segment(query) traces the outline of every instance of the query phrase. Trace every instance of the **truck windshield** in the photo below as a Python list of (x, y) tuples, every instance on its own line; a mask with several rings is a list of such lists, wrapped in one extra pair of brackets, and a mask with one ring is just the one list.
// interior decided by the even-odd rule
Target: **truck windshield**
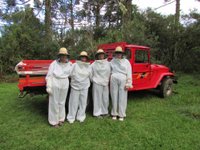
[[(115, 49), (106, 49), (105, 51), (109, 61), (114, 57), (114, 53)], [(125, 56), (124, 57), (129, 60), (130, 58), (131, 60), (131, 50), (127, 48), (125, 50)]]
[(136, 50), (135, 53), (135, 63), (148, 63), (148, 51), (146, 50)]
[(127, 48), (125, 50), (125, 58), (129, 60), (130, 58), (131, 60), (131, 50)]

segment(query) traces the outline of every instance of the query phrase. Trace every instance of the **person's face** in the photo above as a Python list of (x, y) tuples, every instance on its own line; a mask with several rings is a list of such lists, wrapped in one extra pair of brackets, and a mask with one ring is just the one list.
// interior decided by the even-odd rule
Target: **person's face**
[(123, 54), (121, 53), (116, 53), (115, 56), (116, 58), (121, 59), (122, 59)]
[(67, 60), (67, 55), (60, 55), (60, 62), (66, 62)]
[(98, 57), (99, 60), (103, 60), (104, 58), (104, 54), (99, 54)]
[(83, 56), (81, 58), (82, 63), (83, 62), (87, 62), (87, 57)]

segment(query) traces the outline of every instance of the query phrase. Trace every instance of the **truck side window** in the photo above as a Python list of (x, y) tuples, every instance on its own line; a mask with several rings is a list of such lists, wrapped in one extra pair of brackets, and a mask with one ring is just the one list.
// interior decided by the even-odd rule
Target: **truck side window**
[(148, 63), (148, 51), (144, 50), (136, 50), (135, 53), (135, 63)]
[(130, 58), (131, 60), (131, 50), (127, 48), (125, 50), (125, 58), (129, 60)]

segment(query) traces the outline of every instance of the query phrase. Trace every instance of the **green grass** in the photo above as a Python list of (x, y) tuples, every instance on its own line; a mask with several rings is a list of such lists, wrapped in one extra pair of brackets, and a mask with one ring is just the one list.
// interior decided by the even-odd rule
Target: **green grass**
[(0, 149), (4, 150), (13, 149), (35, 150), (36, 149), (48, 149), (52, 150), (63, 149), (83, 149), (87, 150), (92, 149), (98, 150), (113, 149), (123, 149), (127, 150), (131, 149), (158, 150), (200, 150), (200, 78), (198, 75), (194, 76), (184, 74), (180, 76), (178, 85), (175, 86), (175, 90), (176, 94), (169, 98), (165, 99), (160, 98), (155, 94), (149, 91), (143, 91), (131, 93), (129, 94), (129, 98), (127, 112), (127, 117), (124, 122), (114, 121), (109, 118), (100, 119), (93, 118), (90, 112), (87, 113), (86, 121), (82, 124), (77, 122), (71, 125), (66, 122), (64, 126), (57, 129), (50, 127), (47, 121), (47, 105), (48, 103), (45, 96), (27, 97), (23, 99), (17, 99), (18, 94), (17, 83), (0, 83)]

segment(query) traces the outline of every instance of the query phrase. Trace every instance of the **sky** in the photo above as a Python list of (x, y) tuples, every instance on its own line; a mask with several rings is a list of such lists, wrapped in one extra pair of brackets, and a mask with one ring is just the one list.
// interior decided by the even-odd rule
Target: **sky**
[[(164, 0), (132, 0), (133, 4), (135, 4), (140, 8), (138, 9), (144, 10), (148, 7), (152, 8), (153, 9), (157, 8), (167, 3), (164, 2)], [(197, 9), (198, 12), (200, 12), (200, 2), (198, 2), (195, 0), (180, 0), (181, 15), (182, 14), (187, 14), (191, 11), (189, 10)], [(176, 2), (172, 3), (164, 7), (159, 8), (160, 9), (154, 10), (157, 12), (165, 15), (174, 14), (175, 12), (175, 6)], [(173, 1), (175, 0), (171, 0), (171, 2)]]
[[(138, 9), (144, 10), (148, 7), (152, 8), (153, 9), (158, 8), (158, 7), (163, 5), (167, 3), (164, 2), (164, 0), (132, 0), (132, 3), (137, 5), (140, 8)], [(197, 0), (180, 0), (181, 2), (180, 6), (181, 8), (181, 14), (187, 14), (191, 11), (189, 10), (197, 9), (199, 13), (200, 11), (200, 2), (197, 2)], [(172, 3), (164, 7), (157, 9), (156, 12), (166, 15), (173, 14), (175, 13), (175, 3), (176, 2)], [(30, 0), (30, 2), (29, 2), (31, 6), (33, 5), (33, 1), (35, 0)], [(175, 0), (169, 0), (171, 2)], [(42, 1), (44, 0), (39, 0)], [(83, 0), (85, 1), (87, 0)]]

